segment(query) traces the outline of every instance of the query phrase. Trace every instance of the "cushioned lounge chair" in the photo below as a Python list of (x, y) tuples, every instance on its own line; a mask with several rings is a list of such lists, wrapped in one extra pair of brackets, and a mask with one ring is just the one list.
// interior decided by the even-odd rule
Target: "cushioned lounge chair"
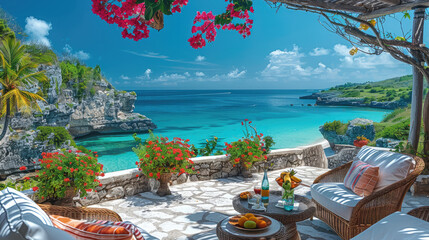
[(418, 157), (405, 155), (376, 149), (368, 147), (363, 147), (357, 155), (358, 160), (363, 161), (375, 166), (379, 166), (379, 180), (380, 186), (371, 195), (363, 197), (354, 194), (351, 190), (344, 187), (343, 181), (352, 163), (351, 162), (329, 171), (316, 179), (312, 186), (311, 192), (313, 200), (316, 204), (316, 216), (330, 226), (343, 239), (350, 239), (363, 231), (381, 219), (397, 211), (401, 210), (402, 203), (406, 193), (424, 168), (424, 163), (422, 159)]

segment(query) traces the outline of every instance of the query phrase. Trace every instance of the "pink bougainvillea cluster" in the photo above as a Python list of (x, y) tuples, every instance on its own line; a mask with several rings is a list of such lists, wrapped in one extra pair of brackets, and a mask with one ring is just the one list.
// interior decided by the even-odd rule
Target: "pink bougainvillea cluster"
[[(236, 31), (245, 38), (251, 34), (250, 30), (252, 29), (253, 20), (250, 19), (249, 12), (254, 13), (253, 7), (244, 7), (236, 3), (232, 0), (225, 0), (228, 4), (225, 13), (215, 15), (211, 12), (198, 12), (193, 22), (192, 33), (194, 34), (188, 41), (192, 47), (196, 49), (206, 46), (206, 41), (211, 42), (215, 40), (217, 33), (219, 29)], [(149, 31), (148, 27), (155, 19), (145, 20), (144, 16), (146, 9), (144, 1), (134, 0), (92, 0), (92, 11), (99, 16), (109, 24), (116, 24), (123, 29), (122, 34), (123, 37), (132, 39), (136, 41), (149, 37)], [(182, 7), (188, 4), (188, 0), (174, 0), (171, 4), (171, 13), (180, 13)], [(237, 18), (238, 24), (232, 21)]]

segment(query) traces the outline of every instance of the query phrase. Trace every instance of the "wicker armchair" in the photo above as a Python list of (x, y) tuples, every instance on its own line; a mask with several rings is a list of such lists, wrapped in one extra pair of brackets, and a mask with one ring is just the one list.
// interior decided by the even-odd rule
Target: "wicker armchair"
[[(314, 200), (316, 207), (316, 217), (317, 217), (326, 223), (343, 239), (349, 239), (357, 235), (381, 219), (394, 212), (401, 210), (402, 203), (406, 193), (414, 182), (419, 174), (424, 170), (424, 163), (422, 159), (412, 155), (416, 163), (415, 169), (405, 178), (378, 191), (362, 199), (358, 203), (353, 209), (350, 220), (348, 221), (335, 214)], [(349, 162), (318, 177), (313, 183), (336, 182), (343, 182), (344, 178), (353, 162)]]
[(95, 220), (118, 221), (122, 221), (121, 217), (115, 212), (111, 210), (102, 208), (91, 208), (69, 207), (52, 205), (38, 204), (39, 207), (49, 215), (58, 215), (74, 219), (83, 220)]
[(413, 216), (418, 218), (429, 222), (429, 206), (424, 206), (422, 207), (416, 208), (408, 212), (409, 215)]

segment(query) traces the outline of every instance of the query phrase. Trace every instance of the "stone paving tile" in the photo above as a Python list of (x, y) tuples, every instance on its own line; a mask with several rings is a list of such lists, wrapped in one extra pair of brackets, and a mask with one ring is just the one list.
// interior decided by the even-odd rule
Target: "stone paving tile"
[[(115, 211), (126, 221), (130, 221), (147, 231), (145, 239), (183, 239), (192, 240), (197, 239), (202, 240), (217, 239), (215, 230), (217, 222), (227, 217), (237, 214), (232, 205), (232, 198), (237, 194), (243, 191), (252, 191), (255, 183), (259, 184), (262, 178), (262, 172), (249, 179), (245, 179), (241, 177), (235, 177), (195, 182), (188, 182), (183, 184), (171, 186), (172, 195), (167, 197), (160, 197), (152, 192), (141, 193), (133, 196), (101, 203), (90, 207), (99, 207), (108, 208)], [(312, 221), (308, 220), (298, 223), (297, 227), (303, 240), (340, 240), (336, 233), (324, 223), (315, 217)], [(294, 168), (298, 171), (298, 176), (303, 179), (304, 183), (310, 185), (316, 177), (328, 171), (327, 169), (303, 166)], [(404, 200), (403, 211), (406, 212), (421, 205), (429, 205), (429, 197), (412, 197), (408, 193)], [(275, 180), (282, 170), (269, 172), (271, 190), (280, 190)], [(296, 194), (310, 197), (310, 191), (308, 187), (301, 186), (294, 190)]]

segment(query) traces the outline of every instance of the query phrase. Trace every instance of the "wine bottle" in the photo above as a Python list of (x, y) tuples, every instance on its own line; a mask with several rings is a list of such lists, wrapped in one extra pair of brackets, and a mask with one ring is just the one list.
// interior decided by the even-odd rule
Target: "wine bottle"
[(267, 169), (264, 170), (264, 175), (261, 186), (262, 191), (261, 192), (261, 200), (264, 205), (264, 207), (267, 207), (269, 203), (269, 182), (267, 174)]

